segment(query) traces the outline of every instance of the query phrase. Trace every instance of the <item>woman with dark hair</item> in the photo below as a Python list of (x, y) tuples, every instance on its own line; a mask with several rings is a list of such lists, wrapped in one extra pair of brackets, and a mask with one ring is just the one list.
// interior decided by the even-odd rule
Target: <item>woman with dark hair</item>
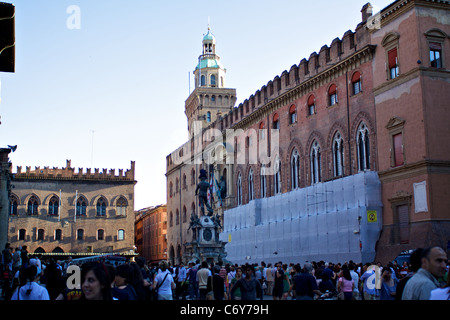
[(354, 281), (351, 276), (350, 271), (347, 265), (346, 264), (342, 266), (342, 277), (339, 278), (338, 283), (338, 292), (343, 293), (344, 299), (342, 300), (352, 300), (354, 285)]
[(136, 300), (137, 296), (136, 292), (131, 284), (133, 281), (133, 271), (132, 267), (128, 264), (123, 264), (116, 267), (115, 285), (112, 290), (113, 296), (119, 300)]
[(107, 268), (104, 264), (100, 263), (87, 263), (82, 266), (81, 275), (81, 287), (83, 294), (80, 300), (111, 300), (113, 299), (111, 291), (110, 277), (109, 277)]

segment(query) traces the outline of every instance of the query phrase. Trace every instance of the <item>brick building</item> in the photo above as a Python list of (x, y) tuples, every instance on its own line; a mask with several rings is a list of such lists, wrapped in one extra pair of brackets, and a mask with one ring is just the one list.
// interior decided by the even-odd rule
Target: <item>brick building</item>
[(65, 168), (36, 167), (34, 171), (29, 167), (24, 171), (18, 166), (12, 182), (13, 188), (10, 196), (8, 238), (13, 247), (27, 245), (29, 253), (73, 253), (77, 254), (94, 253), (134, 253), (134, 187), (136, 183), (134, 173), (135, 164), (131, 161), (131, 168), (125, 171), (120, 169), (117, 175), (114, 169), (101, 171), (97, 169), (93, 172), (88, 168), (85, 173), (82, 167), (76, 173), (69, 159)]
[(136, 252), (150, 262), (157, 262), (167, 259), (167, 205), (158, 205), (158, 206), (146, 208), (136, 211), (135, 231), (135, 236)]
[[(417, 0), (397, 0), (374, 16), (369, 3), (362, 8), (362, 22), (332, 42), (277, 76), (235, 108), (232, 100), (210, 119), (201, 98), (187, 100), (190, 112), (186, 112), (192, 139), (167, 157), (168, 231), (169, 258), (175, 262), (183, 259), (183, 244), (190, 241), (189, 214), (200, 214), (194, 193), (200, 168), (206, 169), (213, 182), (223, 176), (227, 184), (226, 196), (215, 210), (224, 217), (223, 240), (229, 241), (226, 249), (233, 262), (255, 261), (352, 260), (358, 261), (391, 260), (403, 250), (432, 245), (447, 247), (450, 232), (449, 199), (447, 195), (450, 185), (450, 157), (448, 117), (450, 28), (448, 17), (450, 6), (449, 1)], [(211, 86), (208, 82), (200, 82), (191, 96)], [(204, 115), (211, 123), (202, 121)], [(235, 133), (229, 139), (230, 129)]]

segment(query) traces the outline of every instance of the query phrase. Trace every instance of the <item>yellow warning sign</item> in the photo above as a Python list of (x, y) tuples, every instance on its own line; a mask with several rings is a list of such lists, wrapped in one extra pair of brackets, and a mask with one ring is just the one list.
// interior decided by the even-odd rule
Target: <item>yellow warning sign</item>
[(373, 222), (377, 222), (377, 214), (376, 210), (367, 210), (367, 219), (369, 223)]
[(228, 242), (230, 243), (232, 238), (231, 234), (229, 234), (228, 237)]

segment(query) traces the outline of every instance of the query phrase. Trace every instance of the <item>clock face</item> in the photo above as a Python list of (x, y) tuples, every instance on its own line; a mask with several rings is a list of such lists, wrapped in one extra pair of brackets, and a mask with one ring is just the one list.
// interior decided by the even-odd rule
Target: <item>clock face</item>
[(212, 238), (212, 233), (210, 229), (205, 229), (203, 232), (203, 237), (205, 241), (210, 241)]

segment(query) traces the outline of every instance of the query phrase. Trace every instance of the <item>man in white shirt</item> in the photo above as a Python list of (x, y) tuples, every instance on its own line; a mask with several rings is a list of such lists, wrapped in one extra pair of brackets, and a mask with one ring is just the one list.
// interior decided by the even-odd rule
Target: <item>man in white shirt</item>
[(197, 272), (197, 277), (199, 286), (199, 292), (200, 300), (206, 300), (206, 295), (208, 291), (207, 288), (208, 280), (210, 276), (212, 276), (211, 272), (208, 268), (208, 265), (206, 261), (202, 261), (201, 269)]

